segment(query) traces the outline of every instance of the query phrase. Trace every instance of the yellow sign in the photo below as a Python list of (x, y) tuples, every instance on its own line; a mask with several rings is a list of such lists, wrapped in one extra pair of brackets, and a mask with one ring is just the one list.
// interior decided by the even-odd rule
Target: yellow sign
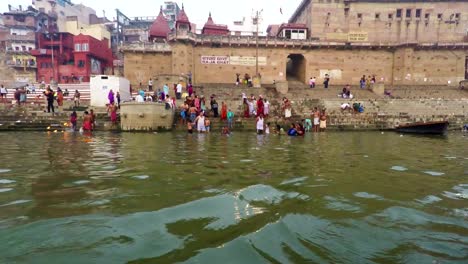
[[(255, 66), (256, 64), (256, 57), (251, 57), (235, 56), (231, 56), (230, 59), (230, 63), (231, 65), (248, 66)], [(267, 64), (267, 58), (265, 57), (258, 57), (258, 65), (261, 66), (266, 66)]]
[(342, 41), (347, 41), (348, 39), (348, 34), (346, 33), (327, 33), (326, 36), (327, 40)]
[(368, 33), (366, 32), (349, 32), (348, 37), (348, 41), (351, 42), (364, 42), (368, 41)]

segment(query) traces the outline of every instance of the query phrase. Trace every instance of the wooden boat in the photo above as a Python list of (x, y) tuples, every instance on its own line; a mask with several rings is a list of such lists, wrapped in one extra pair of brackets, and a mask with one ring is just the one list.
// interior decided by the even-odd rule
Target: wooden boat
[(432, 134), (441, 135), (446, 134), (448, 128), (449, 122), (447, 121), (436, 121), (434, 122), (423, 122), (411, 123), (403, 125), (400, 125), (395, 128), (397, 132), (404, 133), (426, 134)]

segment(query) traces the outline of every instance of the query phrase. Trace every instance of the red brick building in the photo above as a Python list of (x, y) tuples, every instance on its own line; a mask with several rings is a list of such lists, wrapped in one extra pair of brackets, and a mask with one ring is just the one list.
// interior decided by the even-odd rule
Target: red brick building
[(230, 35), (230, 32), (227, 25), (225, 25), (215, 24), (213, 20), (210, 11), (209, 16), (209, 17), (202, 30), (202, 34), (205, 35)]
[(66, 83), (81, 80), (79, 81), (88, 82), (91, 75), (103, 74), (112, 71), (113, 63), (113, 56), (108, 39), (98, 40), (90, 36), (80, 34), (76, 36), (69, 33), (55, 33), (51, 34), (39, 34), (37, 39), (38, 49), (31, 51), (31, 54), (36, 57), (37, 67), (37, 80), (48, 82), (52, 80), (56, 80), (60, 83)]

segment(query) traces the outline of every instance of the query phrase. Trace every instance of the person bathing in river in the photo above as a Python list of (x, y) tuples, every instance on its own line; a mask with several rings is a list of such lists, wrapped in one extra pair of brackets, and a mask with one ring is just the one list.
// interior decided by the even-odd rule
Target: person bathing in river
[(118, 107), (113, 103), (108, 106), (108, 113), (110, 113), (110, 119), (112, 123), (112, 126), (115, 127), (117, 126), (117, 111)]
[(206, 132), (205, 123), (205, 117), (203, 112), (201, 112), (197, 118), (196, 118), (194, 123), (196, 124), (198, 133), (204, 133)]
[(289, 129), (287, 134), (290, 136), (296, 136), (298, 135), (297, 131), (295, 127), (295, 124), (292, 123), (290, 126), (290, 129)]
[(211, 121), (207, 118), (209, 117), (205, 117), (205, 122), (204, 120), (205, 124), (205, 127), (206, 133), (209, 133), (211, 129)]
[(70, 121), (72, 128), (73, 131), (76, 131), (77, 125), (77, 115), (76, 111), (73, 111), (71, 115), (70, 116)]
[(260, 135), (263, 134), (264, 130), (264, 121), (263, 116), (262, 114), (257, 117), (256, 127), (257, 133), (258, 134)]
[(83, 121), (83, 125), (82, 127), (83, 131), (92, 131), (92, 129), (91, 116), (90, 116), (88, 111), (85, 111), (84, 114)]

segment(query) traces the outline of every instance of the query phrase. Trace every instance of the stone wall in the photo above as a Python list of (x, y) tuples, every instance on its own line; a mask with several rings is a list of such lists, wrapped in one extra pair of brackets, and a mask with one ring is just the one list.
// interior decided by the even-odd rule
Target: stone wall
[(174, 119), (174, 112), (172, 109), (168, 110), (165, 109), (165, 104), (155, 103), (142, 103), (131, 102), (127, 103), (123, 103), (120, 110), (121, 126), (122, 131), (148, 131), (171, 130), (173, 125)]
[(172, 67), (172, 53), (159, 53), (127, 52), (124, 57), (124, 74), (125, 78), (129, 79), (133, 87), (137, 87), (141, 83), (146, 87), (150, 78), (153, 78), (158, 75), (165, 74), (172, 75), (173, 72)]
[[(349, 42), (348, 33), (357, 32), (365, 33), (367, 37), (359, 41), (366, 42), (386, 43), (457, 42), (463, 42), (468, 24), (468, 5), (463, 1), (350, 1), (346, 1), (309, 0), (307, 5), (302, 10), (298, 10), (297, 16), (292, 18), (290, 22), (299, 23), (305, 23), (311, 30), (311, 36), (320, 40)], [(397, 9), (401, 9), (401, 18), (397, 18)], [(421, 9), (420, 17), (416, 17), (416, 9)], [(406, 16), (406, 10), (411, 10), (411, 17)], [(439, 19), (439, 14), (443, 16)]]
[[(321, 83), (326, 72), (331, 75), (331, 84), (338, 85), (344, 85), (350, 83), (358, 84), (361, 75), (376, 75), (378, 81), (391, 85), (439, 85), (456, 84), (465, 77), (465, 60), (468, 55), (468, 50), (460, 48), (454, 49), (432, 47), (425, 49), (416, 46), (400, 47), (375, 47), (343, 48), (325, 46), (318, 48), (301, 48), (299, 44), (297, 48), (287, 48), (278, 46), (260, 47), (258, 57), (266, 59), (266, 64), (260, 64), (259, 69), (263, 84), (271, 84), (275, 81), (287, 81), (286, 66), (289, 55), (304, 55), (305, 63), (298, 64), (297, 70), (306, 74), (299, 74), (299, 81), (306, 84), (310, 77), (317, 77), (317, 82)], [(229, 64), (206, 64), (202, 62), (202, 56), (243, 57), (255, 58), (256, 48), (251, 46), (194, 46), (190, 43), (182, 43), (176, 42), (171, 45), (173, 53), (137, 52), (125, 51), (125, 77), (129, 79), (134, 86), (142, 82), (145, 86), (149, 78), (162, 74), (185, 75), (192, 71), (194, 84), (217, 83), (235, 83), (236, 73), (255, 75), (255, 63), (241, 65)]]

